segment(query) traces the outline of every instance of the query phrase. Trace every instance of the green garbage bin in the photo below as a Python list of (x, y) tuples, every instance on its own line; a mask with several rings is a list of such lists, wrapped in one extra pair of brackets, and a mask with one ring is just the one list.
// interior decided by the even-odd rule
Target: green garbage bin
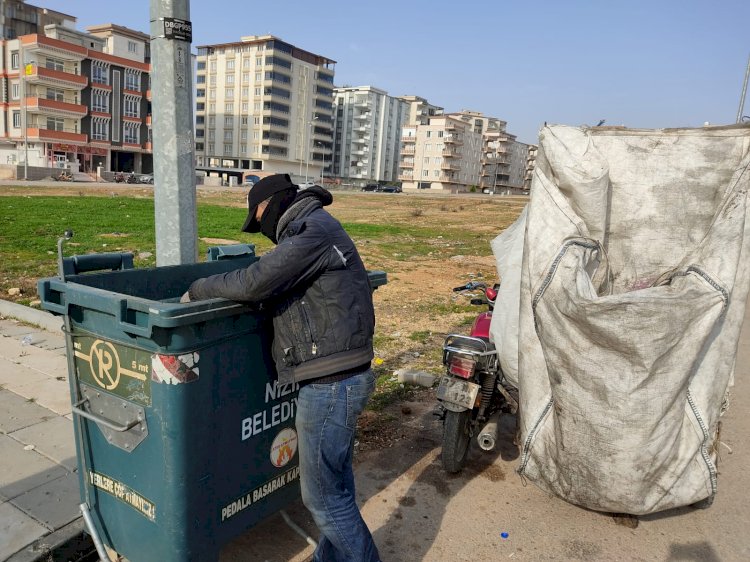
[[(221, 546), (300, 496), (296, 433), (294, 427), (298, 386), (277, 384), (270, 349), (272, 330), (270, 319), (248, 305), (219, 299), (180, 304), (178, 299), (195, 279), (248, 266), (257, 259), (253, 253), (216, 252), (230, 258), (188, 265), (89, 273), (40, 280), (38, 286), (44, 309), (68, 317), (72, 339), (73, 368), (70, 374), (74, 413), (82, 423), (75, 423), (82, 500), (88, 503), (96, 532), (104, 543), (133, 562), (162, 561), (216, 561)], [(387, 282), (384, 272), (369, 272), (372, 290)]]

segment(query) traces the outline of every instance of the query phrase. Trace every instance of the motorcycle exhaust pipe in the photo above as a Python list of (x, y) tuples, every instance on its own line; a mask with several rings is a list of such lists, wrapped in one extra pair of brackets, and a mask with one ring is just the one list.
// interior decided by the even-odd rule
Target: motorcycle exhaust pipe
[(477, 436), (478, 443), (481, 449), (485, 451), (490, 451), (494, 449), (498, 439), (498, 430), (500, 416), (501, 412), (497, 411), (492, 415)]

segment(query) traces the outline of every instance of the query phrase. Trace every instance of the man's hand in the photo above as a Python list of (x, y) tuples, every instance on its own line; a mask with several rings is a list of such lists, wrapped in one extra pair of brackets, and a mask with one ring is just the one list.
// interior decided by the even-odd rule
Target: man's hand
[(191, 302), (191, 297), (190, 299), (189, 291), (186, 291), (181, 297), (179, 302), (182, 303), (187, 303)]

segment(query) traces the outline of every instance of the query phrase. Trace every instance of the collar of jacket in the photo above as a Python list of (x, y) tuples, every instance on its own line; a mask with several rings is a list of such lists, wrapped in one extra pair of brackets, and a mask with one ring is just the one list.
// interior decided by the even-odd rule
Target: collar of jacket
[(314, 210), (322, 207), (331, 203), (333, 199), (331, 194), (326, 190), (317, 186), (314, 186), (299, 193), (290, 207), (285, 212), (280, 219), (277, 226), (276, 235), (277, 240), (281, 240), (283, 234), (292, 221), (302, 218)]

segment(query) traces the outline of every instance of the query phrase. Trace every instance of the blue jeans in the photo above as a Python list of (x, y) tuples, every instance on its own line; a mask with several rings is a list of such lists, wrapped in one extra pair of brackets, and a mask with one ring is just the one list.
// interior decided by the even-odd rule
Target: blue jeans
[(301, 486), (303, 503), (311, 513), (322, 534), (313, 557), (314, 562), (379, 562), (379, 555), (371, 534), (360, 513), (355, 501), (355, 487), (352, 464), (354, 438), (357, 421), (375, 387), (375, 374), (369, 369), (342, 381), (324, 384), (308, 384), (299, 390), (296, 419), (299, 453)]

